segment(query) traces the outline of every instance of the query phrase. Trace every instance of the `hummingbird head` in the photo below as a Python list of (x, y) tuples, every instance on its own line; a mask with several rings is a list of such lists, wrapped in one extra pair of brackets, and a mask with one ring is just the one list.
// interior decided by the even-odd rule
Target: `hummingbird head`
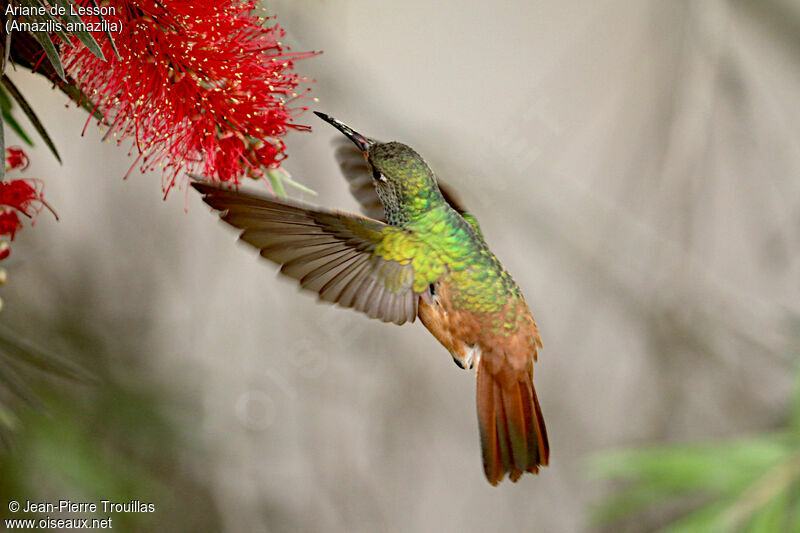
[(361, 135), (345, 124), (323, 113), (315, 112), (321, 119), (332, 125), (352, 141), (364, 155), (370, 169), (377, 192), (387, 214), (387, 218), (392, 219), (392, 213), (404, 213), (400, 218), (404, 219), (414, 211), (424, 211), (429, 208), (431, 201), (442, 198), (433, 173), (425, 161), (417, 152), (407, 145), (397, 142), (384, 143)]

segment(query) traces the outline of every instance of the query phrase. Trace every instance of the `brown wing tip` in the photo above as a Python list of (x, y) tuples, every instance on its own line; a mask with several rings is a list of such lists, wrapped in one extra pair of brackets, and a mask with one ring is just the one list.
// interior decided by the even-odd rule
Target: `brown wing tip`
[(206, 180), (205, 180), (198, 176), (190, 174), (191, 181), (189, 185), (203, 195), (202, 200), (218, 210), (217, 206), (213, 205), (211, 201), (212, 198), (218, 195), (233, 192), (223, 188)]
[(220, 187), (207, 178), (196, 174), (191, 173), (187, 174), (190, 179), (190, 185), (196, 189), (202, 191), (205, 189), (220, 189)]
[(208, 184), (198, 181), (194, 181), (190, 182), (191, 187), (192, 187), (201, 193), (206, 194), (216, 187), (214, 187)]

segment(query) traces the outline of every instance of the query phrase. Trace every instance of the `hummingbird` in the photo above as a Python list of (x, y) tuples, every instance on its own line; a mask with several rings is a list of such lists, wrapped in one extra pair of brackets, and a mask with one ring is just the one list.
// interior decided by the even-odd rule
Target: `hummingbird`
[(535, 321), (518, 285), (487, 246), (475, 216), (464, 209), (449, 188), (441, 184), (423, 158), (413, 148), (398, 142), (381, 142), (367, 137), (324, 113), (314, 113), (347, 137), (336, 153), (341, 168), (366, 216), (325, 209), (285, 199), (268, 198), (239, 191), (225, 189), (197, 180), (191, 184), (226, 223), (241, 230), (239, 239), (260, 250), (260, 255), (280, 266), (280, 273), (299, 281), (301, 288), (318, 293), (319, 299), (365, 313), (368, 317), (401, 325), (418, 319), (448, 351), (459, 368), (475, 370), (477, 412), (484, 473), (490, 484), (497, 485), (507, 474), (515, 483), (524, 472), (538, 473), (539, 467), (548, 465), (549, 447), (545, 424), (533, 383), (533, 364), (542, 345)]

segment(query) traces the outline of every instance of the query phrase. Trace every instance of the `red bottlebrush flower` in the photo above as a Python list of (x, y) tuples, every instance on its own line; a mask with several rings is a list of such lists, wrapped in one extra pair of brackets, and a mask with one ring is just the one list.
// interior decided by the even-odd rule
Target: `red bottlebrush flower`
[(213, 154), (209, 153), (208, 162), (216, 169), (218, 178), (223, 181), (235, 181), (241, 172), (241, 162), (246, 150), (246, 141), (242, 136), (228, 132), (221, 138), (216, 139), (216, 145)]
[(0, 213), (0, 235), (9, 235), (11, 240), (13, 240), (16, 232), (23, 227), (16, 212), (12, 210), (7, 210)]
[(29, 159), (23, 150), (17, 147), (6, 148), (6, 162), (5, 160), (6, 171), (16, 169), (25, 170), (29, 164)]
[(0, 205), (10, 206), (30, 216), (32, 215), (28, 211), (31, 207), (33, 202), (39, 199), (36, 189), (29, 184), (24, 180), (13, 180), (0, 183)]
[(253, 146), (253, 157), (257, 165), (268, 167), (278, 166), (274, 163), (281, 161), (284, 157), (284, 146), (280, 141), (274, 142), (263, 142), (263, 141)]
[[(56, 214), (43, 198), (44, 186), (42, 180), (32, 179), (16, 179), (7, 181), (0, 181), (0, 235), (8, 236), (13, 241), (17, 231), (23, 228), (18, 213), (34, 219), (33, 224), (38, 213), (46, 206), (54, 215), (58, 219)], [(26, 169), (29, 162), (24, 152), (18, 148), (7, 148), (6, 169)], [(8, 242), (0, 240), (0, 261), (4, 260), (11, 254)], [(6, 279), (6, 271), (0, 267), (0, 285), (4, 284)], [(0, 309), (2, 309), (2, 303), (0, 299)]]
[(44, 201), (43, 194), (44, 186), (42, 180), (32, 179), (17, 179), (4, 182), (0, 182), (0, 206), (5, 206), (13, 208), (21, 212), (31, 218), (35, 217), (44, 206), (53, 211), (48, 204)]
[[(104, 116), (112, 134), (120, 140), (131, 138), (139, 156), (134, 164), (144, 171), (163, 167), (165, 192), (169, 191), (181, 171), (196, 172), (221, 181), (239, 183), (244, 176), (259, 177), (264, 174), (260, 167), (275, 168), (284, 156), (284, 146), (277, 138), (291, 129), (306, 130), (310, 128), (292, 123), (295, 116), (306, 108), (289, 107), (299, 97), (296, 88), (304, 80), (293, 71), (294, 61), (312, 56), (316, 52), (292, 53), (278, 41), (285, 33), (279, 26), (263, 27), (264, 18), (255, 15), (255, 2), (241, 0), (114, 0), (106, 4), (116, 9), (116, 17), (104, 17), (108, 21), (118, 21), (122, 27), (114, 36), (119, 58), (101, 32), (93, 34), (102, 45), (107, 62), (97, 58), (82, 45), (64, 50), (63, 62), (67, 71)], [(269, 143), (274, 149), (259, 152), (257, 147)]]

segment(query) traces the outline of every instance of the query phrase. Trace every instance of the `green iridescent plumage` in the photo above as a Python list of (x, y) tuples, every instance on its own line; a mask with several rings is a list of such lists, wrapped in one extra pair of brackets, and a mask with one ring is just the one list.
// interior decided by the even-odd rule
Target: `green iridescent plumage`
[(453, 279), (455, 289), (451, 294), (454, 304), (466, 310), (484, 313), (498, 312), (512, 298), (519, 297), (519, 289), (483, 240), (474, 217), (468, 214), (469, 221), (448, 204), (438, 187), (433, 173), (426, 163), (412, 148), (399, 143), (394, 142), (379, 145), (371, 150), (369, 161), (373, 168), (383, 179), (376, 180), (377, 192), (385, 209), (387, 222), (392, 226), (383, 229), (383, 238), (375, 251), (385, 259), (403, 262), (410, 259), (414, 269), (414, 290), (419, 293), (446, 275)]
[(446, 349), (460, 367), (477, 369), (477, 407), (486, 478), (495, 485), (508, 473), (515, 482), (523, 472), (535, 472), (548, 462), (549, 450), (544, 422), (532, 381), (532, 367), (540, 342), (537, 327), (518, 286), (487, 246), (475, 217), (463, 209), (451, 191), (441, 185), (423, 159), (412, 148), (397, 142), (382, 143), (366, 138), (335, 119), (317, 113), (343, 133), (358, 149), (339, 147), (336, 157), (366, 217), (223, 189), (203, 183), (193, 183), (208, 204), (221, 212), (221, 219), (242, 230), (240, 239), (260, 250), (262, 256), (280, 265), (280, 272), (299, 281), (301, 288), (316, 292), (321, 299), (361, 311), (370, 317), (400, 324), (419, 319)]

